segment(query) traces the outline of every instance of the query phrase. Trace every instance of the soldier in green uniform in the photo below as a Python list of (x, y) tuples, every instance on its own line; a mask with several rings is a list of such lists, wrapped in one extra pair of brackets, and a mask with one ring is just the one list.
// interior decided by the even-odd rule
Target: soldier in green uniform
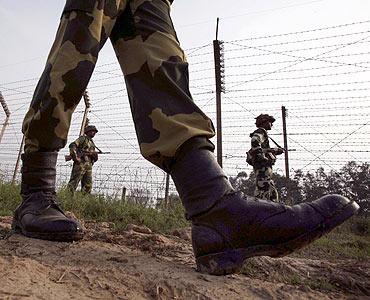
[(12, 227), (28, 237), (62, 241), (72, 241), (82, 239), (83, 233), (79, 223), (66, 217), (56, 202), (55, 187), (56, 163), (58, 152), (66, 143), (71, 117), (87, 85), (96, 63), (99, 51), (110, 37), (125, 78), (132, 112), (141, 153), (147, 159), (171, 175), (186, 211), (187, 218), (192, 221), (192, 243), (198, 271), (219, 275), (237, 272), (248, 257), (261, 255), (282, 256), (306, 245), (343, 222), (355, 213), (359, 208), (356, 203), (338, 195), (327, 195), (313, 202), (290, 207), (282, 204), (243, 196), (234, 190), (213, 155), (214, 146), (209, 139), (215, 135), (211, 120), (195, 105), (189, 90), (188, 64), (178, 41), (170, 15), (170, 0), (67, 0), (55, 40), (23, 124), (23, 132), (25, 136), (21, 184), (22, 202), (15, 212)]
[(279, 202), (279, 196), (272, 177), (273, 172), (272, 167), (275, 163), (277, 155), (284, 153), (284, 149), (280, 148), (271, 148), (267, 131), (271, 130), (275, 118), (267, 114), (260, 114), (256, 119), (255, 125), (256, 123), (257, 130), (250, 134), (251, 140), (251, 148), (248, 153), (252, 156), (252, 163), (256, 179), (256, 185), (254, 195), (257, 198)]
[(75, 191), (80, 181), (81, 181), (81, 191), (84, 193), (91, 193), (92, 185), (92, 167), (94, 163), (98, 160), (98, 153), (96, 149), (93, 139), (95, 135), (98, 131), (96, 127), (92, 125), (90, 125), (85, 128), (84, 132), (85, 134), (77, 139), (69, 145), (70, 153), (73, 160), (73, 166), (70, 180), (68, 184), (68, 188), (73, 194)]

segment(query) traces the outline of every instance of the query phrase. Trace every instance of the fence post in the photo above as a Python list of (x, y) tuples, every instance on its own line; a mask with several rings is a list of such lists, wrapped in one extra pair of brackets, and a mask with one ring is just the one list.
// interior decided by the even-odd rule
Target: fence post
[(284, 152), (285, 156), (285, 166), (286, 178), (289, 179), (289, 168), (288, 151), (287, 135), (286, 122), (286, 115), (287, 110), (286, 110), (285, 106), (282, 106), (282, 117), (283, 127), (283, 131), (284, 147), (286, 151)]
[(18, 170), (20, 160), (22, 151), (23, 149), (24, 142), (25, 140), (25, 136), (23, 135), (21, 143), (19, 150), (17, 159), (13, 175), (11, 184), (13, 185), (15, 183), (16, 177)]
[(216, 110), (217, 122), (216, 126), (217, 130), (216, 129), (217, 141), (217, 161), (222, 169), (222, 129), (221, 106), (221, 92), (225, 92), (224, 85), (224, 69), (223, 46), (223, 42), (218, 40), (218, 28), (219, 18), (217, 18), (216, 40), (213, 41), (214, 55), (215, 72), (216, 88)]
[(164, 207), (167, 208), (169, 207), (169, 202), (168, 204), (169, 198), (168, 200), (168, 195), (170, 188), (170, 174), (168, 173), (166, 173), (166, 188), (164, 192)]
[(8, 108), (4, 98), (0, 90), (0, 102), (6, 115), (6, 117), (0, 133), (0, 144), (2, 139), (2, 138), (4, 134), (6, 127), (7, 127), (10, 116), (10, 112)]
[(87, 118), (89, 107), (90, 109), (90, 99), (88, 95), (87, 90), (84, 91), (83, 96), (85, 104), (85, 108), (83, 118), (82, 120), (80, 132), (80, 136), (82, 136), (84, 134), (84, 130), (88, 122), (88, 118)]
[(123, 187), (122, 190), (121, 201), (124, 202), (126, 201), (126, 191), (127, 191), (126, 187)]
[[(288, 149), (287, 134), (286, 123), (286, 119), (287, 111), (285, 107), (286, 106), (282, 106), (282, 112), (283, 132), (284, 145), (285, 151), (284, 150), (285, 161), (285, 167), (286, 179), (289, 180), (289, 166)], [(292, 200), (290, 197), (289, 189), (287, 187), (287, 199), (286, 204), (293, 205)]]

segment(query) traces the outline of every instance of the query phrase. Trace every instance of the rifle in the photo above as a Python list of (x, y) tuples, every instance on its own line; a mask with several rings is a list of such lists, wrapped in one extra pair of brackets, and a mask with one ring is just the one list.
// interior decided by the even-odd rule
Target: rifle
[[(265, 154), (268, 161), (264, 162), (265, 163), (270, 162), (268, 163), (274, 164), (276, 159), (276, 152), (279, 148), (266, 148), (261, 151)], [(259, 161), (255, 160), (257, 159), (256, 154), (254, 151), (250, 151), (253, 149), (250, 149), (250, 150), (246, 152), (247, 156), (246, 161), (247, 163), (253, 166)], [(281, 150), (286, 151), (286, 149), (282, 148), (279, 149), (283, 149)]]
[[(109, 154), (112, 152), (95, 151), (88, 151), (78, 150), (77, 152), (77, 156), (81, 158), (81, 157), (86, 156), (93, 156), (103, 154)], [(65, 161), (69, 161), (73, 159), (72, 156), (73, 155), (65, 155)]]

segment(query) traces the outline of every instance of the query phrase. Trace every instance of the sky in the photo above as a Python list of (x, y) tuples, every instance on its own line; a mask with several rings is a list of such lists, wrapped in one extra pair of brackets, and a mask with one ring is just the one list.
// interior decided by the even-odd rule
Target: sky
[[(172, 17), (181, 45), (185, 49), (203, 45), (205, 41), (211, 42), (215, 37), (216, 18), (220, 17), (219, 34), (219, 40), (232, 40), (254, 36), (304, 30), (308, 28), (322, 27), (368, 19), (368, 13), (370, 9), (370, 2), (365, 0), (344, 0), (288, 1), (278, 0), (270, 1), (230, 0), (226, 1), (216, 0), (175, 0), (172, 6)], [(20, 77), (25, 78), (38, 77), (42, 70), (52, 41), (59, 23), (59, 18), (65, 2), (61, 0), (57, 1), (44, 0), (24, 1), (0, 0), (0, 47), (1, 51), (0, 70), (0, 82), (14, 81)], [(110, 62), (115, 59), (111, 45), (106, 45), (100, 55), (99, 63)]]
[[(370, 32), (369, 23), (360, 23), (369, 20), (370, 1), (362, 0), (266, 1), (175, 0), (172, 6), (172, 18), (182, 47), (188, 56), (192, 91), (196, 103), (214, 120), (215, 110), (213, 103), (214, 91), (212, 42), (216, 34), (216, 19), (220, 18), (218, 39), (231, 43), (225, 43), (226, 87), (231, 91), (224, 96), (225, 118), (223, 124), (225, 131), (224, 167), (228, 175), (233, 176), (241, 170), (252, 171), (245, 163), (245, 152), (249, 146), (249, 134), (254, 128), (254, 117), (263, 112), (277, 115), (276, 129), (270, 133), (282, 145), (280, 109), (281, 105), (287, 105), (290, 113), (288, 124), (292, 125), (292, 131), (304, 125), (310, 106), (304, 111), (300, 107), (302, 102), (293, 102), (292, 93), (286, 93), (281, 86), (255, 83), (251, 86), (249, 77), (241, 77), (241, 73), (262, 71), (273, 72), (282, 67), (276, 62), (283, 60), (278, 55), (261, 60), (256, 55), (261, 44), (267, 44), (264, 51), (286, 51), (308, 57), (322, 55), (328, 48), (322, 48), (315, 52), (293, 52), (286, 46), (267, 46), (272, 43), (290, 43), (282, 38), (272, 38), (263, 43), (253, 38), (278, 35), (295, 32), (310, 31), (308, 35), (303, 34), (295, 39), (312, 39), (327, 35), (342, 35), (339, 39), (346, 43), (366, 39)], [(32, 1), (0, 0), (0, 88), (14, 116), (14, 120), (8, 132), (7, 141), (0, 144), (1, 160), (14, 159), (21, 139), (20, 130), (21, 120), (43, 68), (58, 26), (60, 17), (65, 1), (36, 0)], [(131, 174), (130, 179), (142, 176), (140, 172), (133, 175), (131, 167), (143, 166), (146, 182), (159, 178), (163, 175), (160, 171), (148, 171), (149, 165), (139, 156), (126, 94), (122, 89), (122, 78), (103, 77), (103, 72), (121, 74), (111, 46), (108, 41), (100, 54), (94, 75), (89, 86), (93, 105), (91, 119), (102, 129), (95, 139), (103, 150), (117, 152), (123, 147), (127, 149), (98, 162), (97, 167), (107, 181), (113, 173), (120, 173), (122, 168)], [(366, 152), (370, 148), (359, 142), (361, 153), (352, 152), (355, 148), (341, 142), (349, 135), (339, 136), (338, 131), (358, 133), (358, 128), (370, 119), (370, 110), (366, 79), (370, 76), (365, 72), (360, 75), (321, 77), (327, 79), (305, 80), (285, 83), (290, 86), (305, 87), (290, 90), (300, 94), (310, 95), (335, 88), (320, 86), (334, 84), (337, 91), (343, 90), (343, 83), (356, 82), (362, 85), (350, 85), (356, 89), (356, 94), (344, 90), (341, 94), (350, 97), (363, 97), (348, 104), (356, 105), (361, 123), (356, 122), (356, 113), (346, 120), (346, 106), (342, 105), (330, 122), (342, 127), (331, 126), (332, 135), (323, 136), (329, 129), (321, 127), (323, 115), (311, 116), (310, 123), (317, 122), (315, 139), (305, 138), (295, 144), (296, 136), (291, 136), (291, 144), (298, 152), (292, 152), (292, 170), (304, 167), (308, 170), (322, 166), (326, 168), (338, 167), (347, 160), (365, 161), (370, 157)], [(368, 52), (368, 45), (360, 44), (326, 54), (327, 60), (340, 60), (333, 55), (351, 55), (351, 61), (341, 60), (340, 64), (350, 64), (358, 57), (365, 61), (360, 67), (366, 72), (369, 66), (369, 56), (357, 54)], [(80, 105), (75, 114), (75, 121), (71, 127), (70, 140), (75, 139), (83, 109)], [(360, 22), (359, 26), (346, 26), (343, 30), (315, 31), (316, 29)], [(305, 62), (299, 67), (324, 68), (322, 64)], [(284, 171), (284, 160), (280, 158), (276, 168), (282, 175)], [(265, 103), (256, 105), (252, 99), (262, 94)], [(325, 92), (325, 99), (337, 98), (334, 92)], [(121, 161), (111, 173), (106, 170), (107, 166), (113, 170), (113, 161)], [(275, 92), (264, 99), (266, 92), (256, 92), (271, 89)], [(365, 32), (361, 35), (343, 36), (349, 32)], [(318, 40), (314, 47), (323, 46), (327, 40)], [(358, 71), (347, 66), (341, 73)], [(68, 175), (70, 166), (60, 163)], [(322, 159), (311, 160), (325, 151)], [(120, 121), (114, 116), (110, 117), (113, 113), (120, 114)], [(370, 132), (369, 126), (363, 126), (364, 132)], [(326, 106), (324, 102), (316, 106), (320, 108)], [(320, 73), (310, 73), (311, 78)], [(316, 147), (315, 154), (309, 152)], [(332, 69), (326, 73), (338, 72)], [(289, 61), (289, 56), (285, 55), (285, 60)], [(334, 112), (327, 110), (328, 116)], [(370, 140), (362, 135), (361, 139)], [(253, 57), (248, 61), (248, 54)], [(301, 130), (308, 130), (308, 125)]]

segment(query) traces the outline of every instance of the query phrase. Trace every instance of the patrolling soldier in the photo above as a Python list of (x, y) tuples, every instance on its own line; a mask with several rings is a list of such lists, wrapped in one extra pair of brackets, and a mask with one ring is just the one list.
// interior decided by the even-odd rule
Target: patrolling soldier
[(95, 66), (99, 51), (110, 37), (124, 75), (141, 153), (145, 158), (171, 175), (185, 209), (187, 218), (192, 221), (192, 244), (198, 271), (221, 275), (237, 272), (248, 257), (262, 255), (276, 257), (286, 255), (308, 244), (334, 228), (356, 213), (359, 207), (356, 203), (338, 195), (328, 195), (310, 203), (303, 203), (292, 207), (243, 195), (234, 190), (213, 154), (214, 146), (209, 139), (215, 135), (213, 124), (194, 102), (189, 89), (188, 65), (183, 51), (180, 46), (170, 15), (170, 0), (67, 0), (62, 15), (56, 38), (23, 123), (25, 146), (22, 158), (22, 179), (21, 186), (22, 202), (15, 212), (12, 227), (26, 236), (37, 238), (62, 241), (76, 241), (84, 236), (79, 222), (67, 218), (56, 202), (55, 186), (56, 164), (58, 151), (65, 146), (72, 114), (79, 102)]
[(72, 194), (75, 192), (80, 181), (81, 181), (81, 191), (84, 193), (91, 193), (92, 185), (92, 167), (94, 163), (98, 160), (98, 152), (96, 151), (96, 147), (93, 141), (94, 136), (98, 131), (96, 127), (92, 125), (88, 125), (84, 131), (85, 134), (77, 139), (69, 145), (70, 155), (74, 161), (73, 166), (69, 183), (68, 184), (68, 188)]
[(284, 149), (280, 147), (276, 148), (271, 148), (269, 142), (269, 137), (267, 131), (271, 130), (272, 126), (275, 121), (275, 118), (267, 114), (260, 114), (256, 119), (255, 125), (256, 123), (257, 130), (250, 134), (251, 140), (251, 148), (247, 153), (247, 162), (253, 166), (254, 171), (256, 178), (256, 184), (254, 196), (258, 198), (278, 202), (279, 198), (278, 193), (272, 178), (273, 173), (272, 168), (276, 161), (276, 155), (284, 154)]

